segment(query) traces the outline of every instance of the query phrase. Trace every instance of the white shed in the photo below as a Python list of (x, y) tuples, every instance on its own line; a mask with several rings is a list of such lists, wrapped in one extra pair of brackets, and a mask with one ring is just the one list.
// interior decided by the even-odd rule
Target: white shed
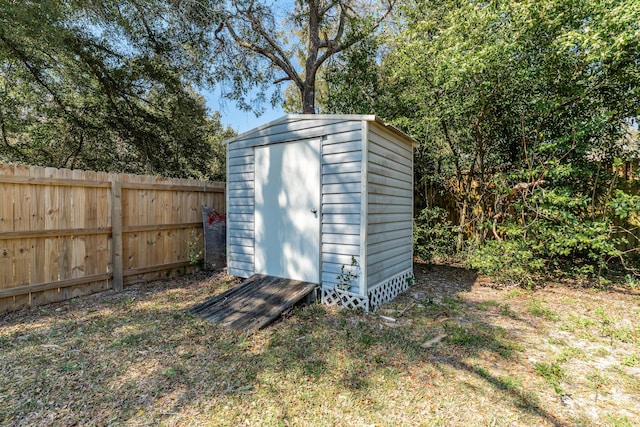
[[(261, 274), (320, 284), (322, 303), (341, 304), (351, 308), (374, 309), (406, 289), (413, 279), (412, 243), (413, 193), (413, 151), (416, 141), (394, 127), (384, 124), (378, 117), (370, 115), (289, 115), (249, 131), (227, 141), (227, 265), (229, 274), (243, 278)], [(348, 292), (340, 290), (346, 283)]]

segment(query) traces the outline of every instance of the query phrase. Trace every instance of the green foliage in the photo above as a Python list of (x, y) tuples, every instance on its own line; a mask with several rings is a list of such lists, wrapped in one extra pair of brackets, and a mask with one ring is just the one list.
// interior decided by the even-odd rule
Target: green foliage
[(630, 289), (635, 290), (640, 288), (640, 279), (636, 277), (631, 274), (628, 274), (624, 276), (625, 283)]
[(506, 284), (518, 284), (527, 286), (531, 286), (535, 284), (543, 266), (543, 261), (535, 257), (527, 242), (521, 239), (517, 240), (488, 240), (485, 244), (470, 252), (468, 260), (469, 265), (480, 272), (489, 275)]
[[(623, 159), (640, 158), (636, 140), (623, 139), (630, 120), (638, 116), (637, 101), (640, 91), (640, 77), (637, 73), (640, 7), (623, 1), (566, 2), (559, 0), (536, 2), (445, 2), (434, 0), (417, 0), (401, 5), (405, 27), (390, 43), (378, 69), (384, 95), (375, 97), (370, 107), (422, 141), (416, 155), (417, 190), (428, 189), (448, 195), (456, 204), (458, 227), (457, 251), (469, 247), (470, 265), (510, 282), (532, 283), (538, 275), (559, 272), (597, 278), (617, 260), (630, 269), (633, 251), (621, 252), (631, 234), (621, 235), (619, 230), (638, 207), (637, 194), (614, 190), (621, 187), (619, 172)], [(416, 200), (428, 200), (427, 190)]]
[(546, 380), (553, 386), (556, 393), (561, 394), (563, 389), (560, 387), (560, 383), (565, 375), (564, 371), (560, 365), (556, 362), (548, 363), (542, 362), (538, 362), (534, 364), (534, 368), (535, 372), (541, 376)]
[(190, 265), (201, 265), (204, 261), (203, 259), (204, 249), (202, 245), (202, 237), (197, 235), (195, 231), (191, 231), (189, 241), (187, 241), (188, 251), (188, 257)]
[[(375, 114), (376, 99), (381, 96), (380, 89), (380, 76), (379, 65), (376, 60), (380, 47), (380, 36), (371, 35), (333, 58), (324, 71), (323, 76), (326, 87), (326, 93), (320, 100), (320, 112), (344, 114)], [(349, 70), (348, 84), (345, 80), (344, 70)]]
[(222, 128), (218, 115), (210, 115), (194, 87), (202, 81), (201, 66), (187, 40), (198, 36), (198, 30), (190, 25), (192, 17), (186, 7), (179, 10), (162, 0), (150, 0), (139, 2), (62, 2), (47, 0), (39, 2), (23, 2), (5, 1), (0, 3), (0, 120), (1, 127), (0, 161), (13, 161), (45, 166), (156, 174), (180, 177), (208, 178), (222, 175), (214, 158), (218, 135), (231, 136), (232, 132)]
[(632, 195), (620, 190), (616, 190), (615, 196), (608, 201), (608, 207), (612, 209), (615, 216), (621, 219), (626, 219), (631, 215), (629, 214), (640, 212), (640, 195)]
[(342, 265), (340, 274), (336, 277), (339, 282), (335, 285), (337, 289), (348, 291), (351, 287), (351, 282), (355, 280), (359, 277), (359, 264), (355, 256), (351, 256), (351, 265), (349, 266)]
[(424, 261), (431, 262), (434, 257), (446, 257), (453, 254), (455, 247), (454, 233), (455, 229), (447, 218), (447, 214), (444, 209), (437, 207), (423, 209), (415, 219), (413, 231), (414, 254), (419, 257)]
[[(539, 189), (533, 191), (529, 197), (513, 203), (513, 209), (520, 214), (511, 218), (499, 227), (499, 233), (507, 239), (515, 238), (523, 240), (535, 259), (544, 260), (548, 271), (552, 271), (557, 268), (563, 268), (570, 264), (575, 273), (591, 276), (597, 275), (606, 267), (609, 260), (620, 255), (617, 245), (622, 241), (614, 236), (614, 229), (611, 217), (604, 215), (595, 215), (592, 198), (564, 185), (557, 185), (547, 190)], [(572, 176), (579, 175), (581, 171), (574, 168)]]

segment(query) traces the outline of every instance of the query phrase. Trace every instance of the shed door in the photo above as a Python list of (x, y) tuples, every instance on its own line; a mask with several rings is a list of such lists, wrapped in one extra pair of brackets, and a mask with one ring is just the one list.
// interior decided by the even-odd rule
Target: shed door
[(317, 139), (297, 141), (260, 147), (255, 148), (255, 273), (264, 274), (316, 283), (320, 282), (319, 270), (320, 256), (320, 141)]

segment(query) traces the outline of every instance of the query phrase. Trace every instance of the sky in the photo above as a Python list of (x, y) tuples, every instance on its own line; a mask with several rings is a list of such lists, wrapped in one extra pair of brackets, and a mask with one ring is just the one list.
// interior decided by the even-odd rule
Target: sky
[[(268, 101), (264, 104), (265, 110), (258, 118), (254, 113), (242, 111), (237, 109), (234, 101), (225, 100), (221, 100), (220, 94), (219, 90), (211, 91), (201, 88), (201, 92), (205, 98), (206, 104), (212, 111), (219, 111), (221, 115), (221, 121), (224, 126), (229, 125), (239, 133), (242, 133), (277, 119), (286, 114), (280, 107), (274, 109)], [(273, 7), (276, 18), (282, 19), (294, 9), (294, 0), (276, 0), (267, 2)]]
[(202, 93), (205, 98), (206, 104), (212, 111), (219, 111), (221, 116), (221, 121), (224, 126), (230, 126), (240, 134), (279, 118), (286, 114), (280, 107), (273, 108), (268, 101), (264, 106), (266, 110), (258, 117), (252, 112), (244, 111), (237, 109), (234, 101), (226, 100), (221, 99), (219, 90), (212, 91), (203, 90)]

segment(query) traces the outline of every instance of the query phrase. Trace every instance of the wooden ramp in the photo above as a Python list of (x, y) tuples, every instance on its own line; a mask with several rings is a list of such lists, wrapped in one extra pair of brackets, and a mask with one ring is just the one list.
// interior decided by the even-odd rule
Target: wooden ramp
[(209, 300), (195, 306), (188, 311), (193, 314), (229, 328), (251, 333), (267, 325), (289, 308), (311, 293), (317, 286), (316, 284), (264, 275), (253, 275), (240, 284)]

